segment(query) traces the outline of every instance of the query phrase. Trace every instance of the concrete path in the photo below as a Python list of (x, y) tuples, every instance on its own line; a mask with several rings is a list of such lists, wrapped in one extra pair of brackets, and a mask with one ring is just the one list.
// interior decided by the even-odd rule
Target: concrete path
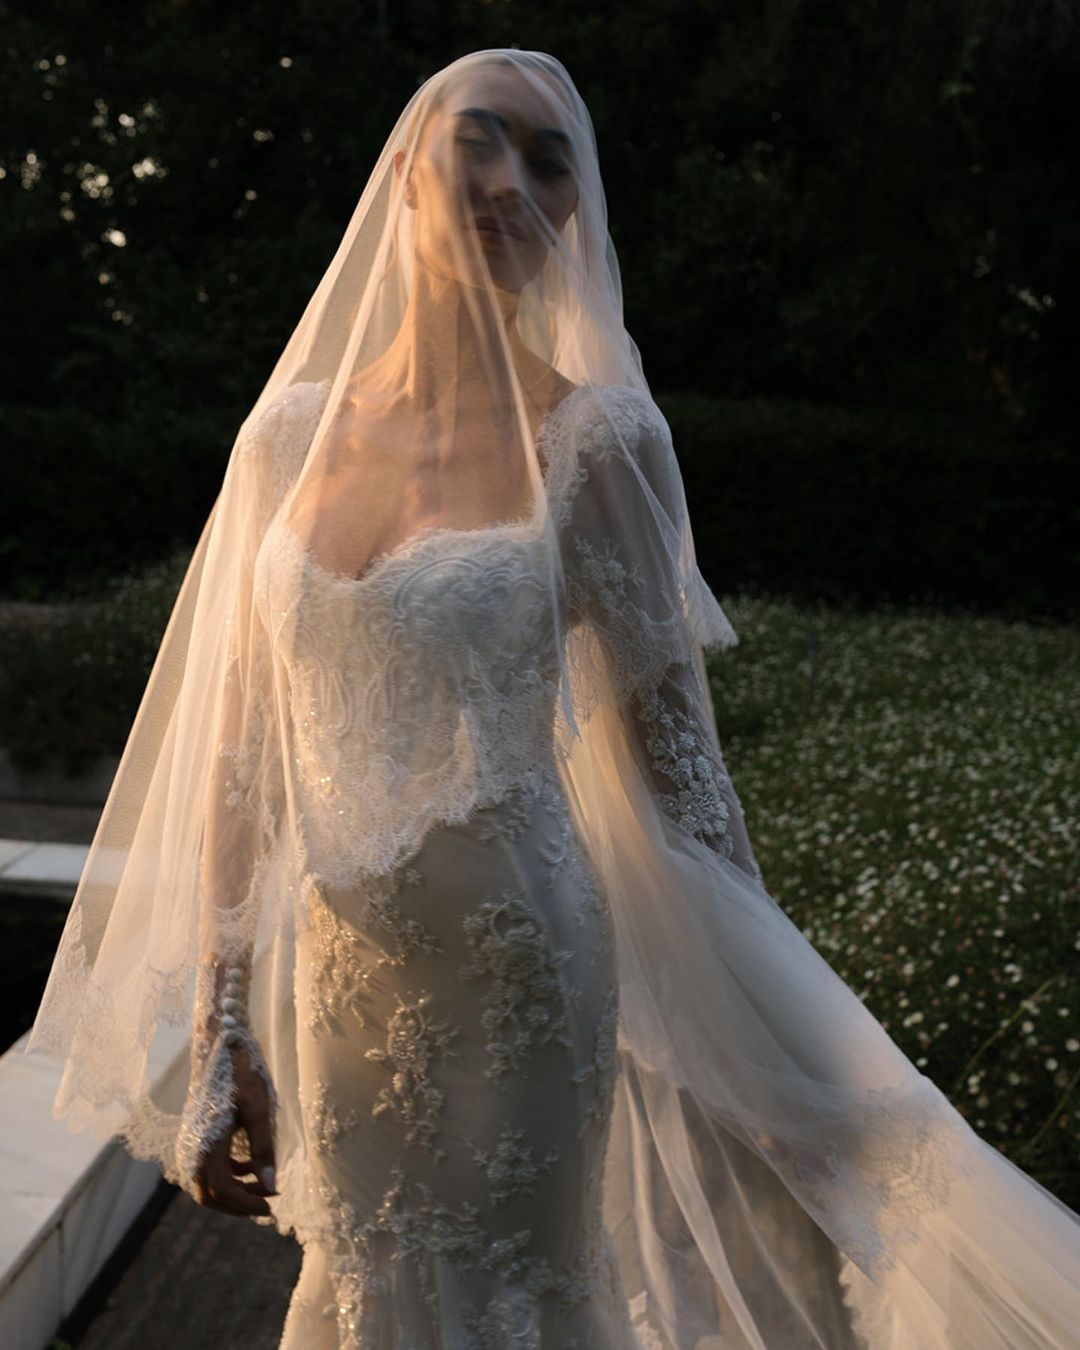
[(273, 1350), (278, 1345), (291, 1292), (299, 1273), (302, 1249), (292, 1238), (283, 1238), (272, 1228), (202, 1208), (179, 1190), (83, 1336), (72, 1343), (80, 1350), (144, 1350), (150, 1346), (167, 1346), (171, 1350)]

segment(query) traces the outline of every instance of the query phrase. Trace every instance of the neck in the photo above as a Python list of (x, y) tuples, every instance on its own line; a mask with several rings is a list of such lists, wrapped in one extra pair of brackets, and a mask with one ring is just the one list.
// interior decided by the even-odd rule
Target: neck
[(449, 388), (455, 389), (457, 406), (483, 407), (505, 403), (499, 392), (509, 393), (507, 358), (515, 373), (522, 373), (527, 352), (516, 331), (518, 295), (493, 287), (485, 291), (434, 271), (418, 259), (415, 284), (400, 329), (379, 362), (379, 383), (384, 389), (404, 392), (412, 405), (421, 411), (437, 407)]

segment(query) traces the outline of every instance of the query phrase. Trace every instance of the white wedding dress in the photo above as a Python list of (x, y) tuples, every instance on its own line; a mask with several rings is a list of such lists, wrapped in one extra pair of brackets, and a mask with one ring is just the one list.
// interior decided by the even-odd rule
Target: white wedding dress
[[(338, 1347), (535, 1346), (616, 1350), (637, 1345), (602, 1211), (603, 1168), (615, 1079), (618, 994), (610, 913), (575, 829), (553, 750), (555, 653), (538, 642), (543, 587), (535, 584), (541, 542), (531, 520), (468, 531), (430, 530), (380, 560), (359, 579), (328, 572), (279, 518), (269, 529), (255, 578), (296, 705), (304, 710), (297, 779), (311, 791), (302, 811), (306, 915), (298, 947), (298, 1055), (303, 1115), (324, 1222), (305, 1232), (305, 1259), (281, 1344), (294, 1350)], [(424, 755), (442, 765), (442, 752), (410, 743), (412, 701), (425, 707), (425, 735), (431, 737), (431, 707), (442, 709), (449, 740), (467, 708), (485, 787), (462, 821), (455, 780), (425, 775)], [(732, 789), (721, 765), (708, 783), (686, 782), (680, 809), (718, 824), (725, 809), (711, 794)], [(542, 442), (559, 453), (556, 425), (573, 413), (573, 395), (551, 418)], [(549, 466), (549, 500), (572, 490), (561, 462)], [(376, 720), (357, 702), (376, 688), (387, 703)]]
[[(640, 689), (618, 720), (630, 750), (619, 783), (641, 773), (663, 822), (663, 838), (637, 839), (648, 811), (619, 815), (613, 839), (575, 810), (589, 785), (553, 753), (558, 655), (545, 644), (542, 537), (533, 518), (473, 530), (425, 529), (354, 577), (329, 571), (272, 506), (253, 570), (255, 597), (290, 707), (294, 831), (282, 837), (260, 884), (292, 895), (296, 950), (271, 959), (294, 986), (294, 1023), (271, 1026), (281, 1120), (303, 1145), (280, 1167), (276, 1220), (298, 1233), (305, 1257), (280, 1344), (287, 1350), (726, 1350), (1066, 1348), (1079, 1229), (1071, 1211), (977, 1138), (766, 894), (715, 734), (699, 715), (702, 666), (691, 657), (645, 675), (664, 616), (639, 609), (648, 579), (627, 574), (603, 517), (603, 492), (581, 490), (615, 468), (609, 418), (641, 452), (656, 427), (649, 399), (626, 387), (601, 389), (607, 417), (588, 423), (579, 387), (547, 416), (539, 435), (549, 509), (562, 531), (571, 624), (599, 635), (609, 668)], [(326, 385), (298, 384), (265, 414), (243, 453), (272, 458), (279, 496), (302, 460)], [(614, 922), (605, 881), (623, 897)]]

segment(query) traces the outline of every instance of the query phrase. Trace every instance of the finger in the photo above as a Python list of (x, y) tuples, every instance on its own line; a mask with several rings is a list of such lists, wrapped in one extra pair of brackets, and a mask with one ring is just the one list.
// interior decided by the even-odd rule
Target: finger
[(224, 1193), (210, 1193), (206, 1206), (235, 1217), (245, 1217), (270, 1216), (271, 1212), (267, 1201), (263, 1195), (247, 1194), (241, 1186), (237, 1184)]
[(213, 1207), (213, 1199), (211, 1195), (207, 1167), (208, 1152), (200, 1156), (193, 1179), (195, 1198), (199, 1204), (208, 1207)]
[(228, 1142), (222, 1140), (222, 1146), (212, 1150), (207, 1159), (207, 1186), (210, 1197), (218, 1206), (236, 1215), (265, 1215), (271, 1213), (263, 1196), (248, 1193), (243, 1184), (232, 1176), (227, 1150)]
[(244, 1181), (243, 1188), (255, 1195), (277, 1195), (277, 1191), (267, 1186), (265, 1182), (258, 1179), (254, 1163), (250, 1158), (229, 1158), (228, 1162), (235, 1179), (239, 1181), (240, 1177), (255, 1177), (255, 1181)]
[[(260, 1209), (250, 1211), (246, 1207), (241, 1207), (229, 1202), (222, 1202), (210, 1195), (202, 1207), (222, 1213), (231, 1217), (246, 1218), (252, 1218), (270, 1214), (269, 1207), (264, 1210)], [(264, 1199), (261, 1204), (266, 1204)]]
[[(261, 1197), (265, 1197), (265, 1191), (261, 1183), (256, 1181), (248, 1182), (244, 1182), (234, 1181), (230, 1186), (230, 1195), (235, 1196), (237, 1190)], [(227, 1197), (225, 1203), (229, 1203)]]
[(250, 1182), (237, 1182), (235, 1184), (248, 1193), (262, 1197), (265, 1197), (266, 1191), (262, 1183), (257, 1181)]
[(267, 1194), (276, 1194), (275, 1161), (274, 1145), (268, 1103), (264, 1096), (256, 1106), (243, 1103), (240, 1109), (242, 1122), (247, 1132), (251, 1148), (252, 1171), (265, 1184)]

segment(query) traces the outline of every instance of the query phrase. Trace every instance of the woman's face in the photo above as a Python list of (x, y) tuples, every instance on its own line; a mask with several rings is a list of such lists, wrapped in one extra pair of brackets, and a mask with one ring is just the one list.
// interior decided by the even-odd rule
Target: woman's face
[[(502, 290), (517, 292), (542, 269), (553, 237), (562, 230), (578, 202), (578, 171), (561, 99), (550, 81), (542, 76), (535, 83), (510, 67), (480, 66), (457, 81), (424, 126), (405, 189), (406, 202), (417, 210), (416, 247), (425, 262), (436, 271), (477, 286), (491, 281)], [(400, 173), (405, 155), (399, 151), (394, 163)]]

